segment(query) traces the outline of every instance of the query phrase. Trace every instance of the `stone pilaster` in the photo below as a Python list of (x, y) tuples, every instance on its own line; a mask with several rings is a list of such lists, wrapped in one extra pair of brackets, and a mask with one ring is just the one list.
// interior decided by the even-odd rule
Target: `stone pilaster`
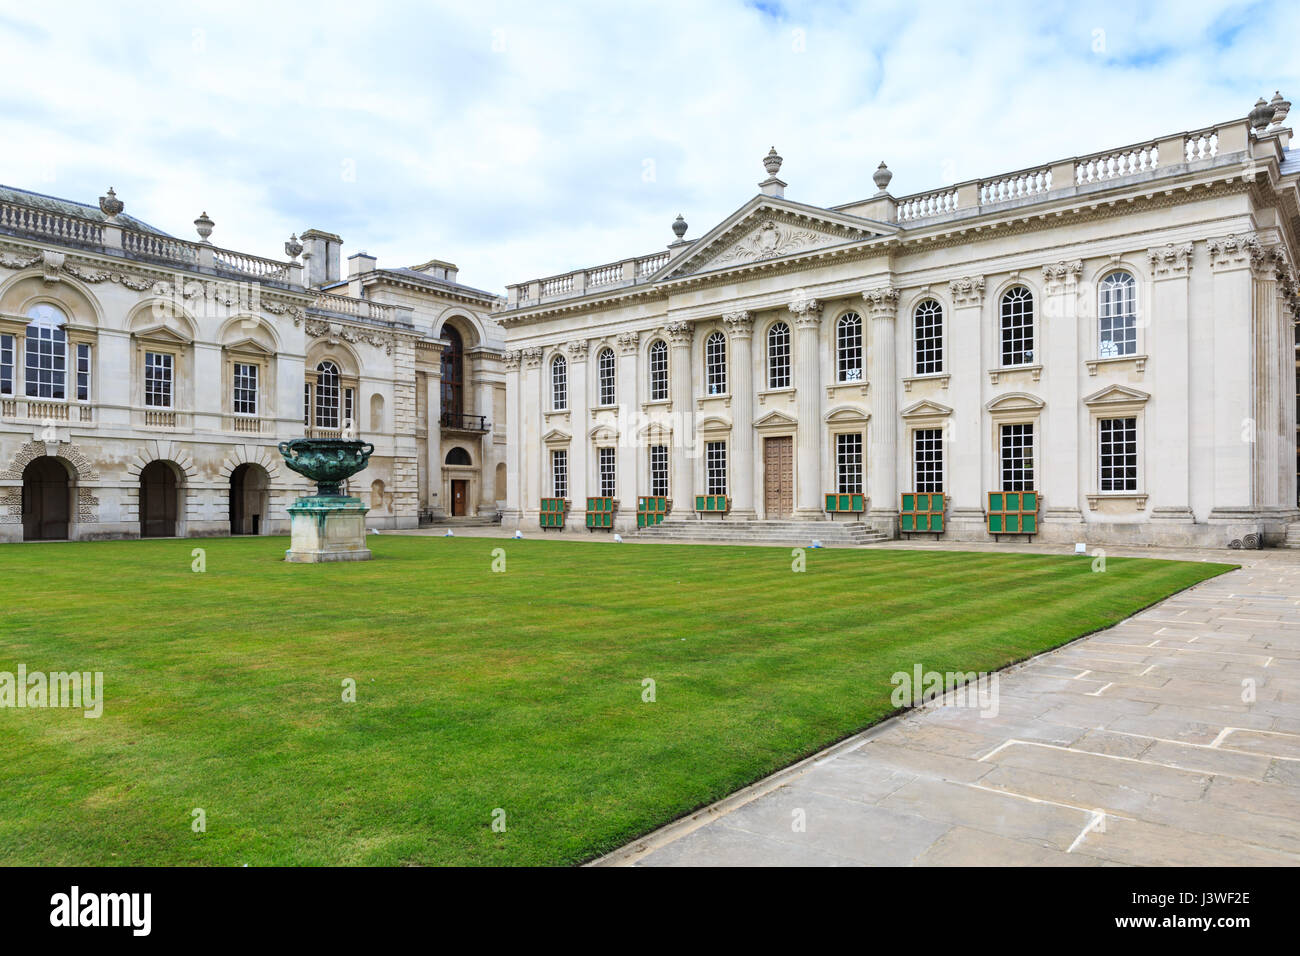
[[(968, 530), (976, 529), (983, 524), (984, 507), (985, 458), (989, 441), (983, 422), (983, 401), (958, 403), (951, 416), (944, 437), (952, 522)], [(966, 276), (949, 282), (949, 294), (953, 308), (947, 324), (945, 347), (945, 367), (955, 380), (962, 379), (981, 383), (980, 393), (985, 380), (983, 335), (986, 323), (983, 314), (985, 279), (981, 276)]]
[(616, 467), (618, 500), (617, 523), (624, 530), (635, 529), (637, 486), (637, 460), (641, 449), (638, 437), (634, 432), (633, 423), (638, 419), (637, 390), (638, 385), (637, 372), (640, 335), (635, 330), (618, 334), (617, 385), (620, 405), (618, 446)]
[(544, 459), (545, 448), (542, 442), (543, 424), (542, 412), (543, 406), (541, 364), (543, 349), (539, 347), (521, 348), (521, 397), (523, 458), (521, 462), (524, 477), (521, 485), (523, 494), (522, 517), (526, 524), (537, 516), (542, 495), (542, 482), (547, 463)]
[[(1190, 274), (1193, 264), (1193, 245), (1171, 243), (1148, 250), (1152, 288), (1151, 300), (1147, 305), (1148, 313), (1138, 319), (1145, 322), (1146, 352), (1152, 356), (1147, 374), (1153, 373), (1151, 391), (1158, 395), (1148, 427), (1148, 474), (1139, 478), (1139, 488), (1152, 494), (1152, 519), (1192, 522), (1190, 473), (1192, 438), (1190, 428), (1191, 389), (1190, 310)], [(1098, 450), (1089, 448), (1091, 433), (1078, 443), (1080, 458), (1092, 462)]]
[(795, 325), (794, 366), (797, 417), (796, 484), (796, 514), (801, 518), (816, 519), (824, 516), (821, 482), (822, 445), (824, 426), (821, 417), (822, 400), (821, 393), (820, 331), (823, 308), (816, 299), (796, 299), (789, 307)]
[[(503, 355), (506, 389), (506, 425), (508, 437), (506, 456), (507, 468), (506, 507), (503, 517), (503, 525), (519, 527), (523, 510), (522, 499), (523, 495), (522, 478), (523, 459), (522, 450), (526, 435), (524, 431), (521, 406), (522, 387), (520, 366), (521, 356), (519, 350), (507, 350)], [(430, 375), (430, 392), (434, 392), (436, 377)], [(431, 432), (430, 446), (431, 456), (434, 443)], [(433, 413), (431, 405), (431, 422)]]
[(587, 377), (589, 344), (587, 338), (567, 342), (569, 386), (568, 402), (570, 410), (571, 438), (568, 455), (569, 477), (569, 488), (568, 499), (575, 514), (585, 508), (588, 491), (587, 483), (589, 467), (590, 442), (588, 438), (590, 397)]
[(754, 364), (752, 343), (754, 322), (753, 316), (748, 311), (735, 311), (722, 314), (727, 329), (731, 356), (731, 414), (732, 422), (729, 447), (729, 489), (732, 499), (731, 512), (738, 517), (751, 518), (755, 516), (754, 479), (755, 466), (753, 418), (754, 396), (753, 369)]
[(872, 514), (891, 520), (897, 515), (899, 501), (897, 481), (899, 465), (898, 435), (899, 431), (896, 332), (899, 292), (891, 287), (867, 291), (863, 296), (870, 321), (869, 380), (872, 410), (867, 466), (867, 488)]
[(671, 481), (670, 492), (675, 513), (689, 517), (694, 506), (693, 458), (698, 452), (695, 446), (695, 430), (692, 345), (694, 337), (694, 327), (692, 322), (670, 322), (664, 329), (669, 339), (671, 356), (670, 381), (673, 429), (671, 453)]
[[(1044, 290), (1038, 323), (1042, 363), (1047, 370), (1044, 386), (1046, 406), (1042, 414), (1045, 433), (1040, 440), (1041, 453), (1040, 482), (1044, 498), (1043, 521), (1069, 525), (1077, 529), (1083, 518), (1079, 481), (1089, 439), (1080, 435), (1081, 360), (1079, 342), (1079, 281), (1083, 268), (1082, 260), (1055, 262), (1042, 267)], [(1046, 467), (1049, 462), (1059, 463), (1060, 467)]]
[(1256, 506), (1255, 463), (1258, 406), (1253, 383), (1256, 373), (1255, 281), (1266, 272), (1265, 251), (1255, 236), (1231, 235), (1207, 240), (1212, 276), (1214, 327), (1213, 341), (1201, 344), (1214, 354), (1212, 390), (1213, 399), (1212, 446), (1214, 511), (1233, 518), (1242, 509), (1252, 509)]

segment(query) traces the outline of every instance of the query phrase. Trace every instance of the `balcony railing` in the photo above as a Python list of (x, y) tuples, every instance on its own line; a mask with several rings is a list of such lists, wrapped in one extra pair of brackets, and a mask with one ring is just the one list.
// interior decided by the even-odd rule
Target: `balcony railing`
[(485, 416), (477, 415), (471, 415), (455, 412), (445, 411), (441, 413), (440, 420), (441, 427), (452, 430), (483, 433), (488, 430)]
[(61, 422), (91, 422), (94, 416), (93, 408), (90, 404), (32, 399), (22, 397), (6, 396), (0, 400), (0, 417), (11, 420), (42, 422), (50, 421)]

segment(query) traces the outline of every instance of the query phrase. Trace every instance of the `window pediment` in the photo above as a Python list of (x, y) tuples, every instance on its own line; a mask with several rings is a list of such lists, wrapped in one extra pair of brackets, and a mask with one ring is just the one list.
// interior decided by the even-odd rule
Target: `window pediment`
[(797, 420), (779, 411), (773, 411), (753, 422), (753, 427), (761, 429), (782, 428), (796, 427)]
[[(557, 429), (551, 429), (543, 435), (542, 442), (547, 445), (566, 445), (570, 443), (571, 439), (571, 435), (563, 430)], [(601, 431), (599, 428), (592, 431)]]
[(823, 417), (824, 422), (830, 424), (863, 424), (869, 420), (870, 415), (860, 408), (853, 406), (839, 406), (828, 411)]
[(942, 404), (928, 400), (922, 400), (908, 406), (900, 412), (900, 417), (907, 419), (915, 418), (948, 416), (952, 414), (953, 409)]
[(1084, 398), (1083, 404), (1090, 407), (1131, 406), (1145, 404), (1151, 396), (1140, 390), (1120, 385), (1112, 385)]
[(991, 400), (985, 407), (987, 411), (996, 412), (1030, 411), (1042, 409), (1045, 405), (1044, 401), (1028, 393), (1020, 392), (1010, 392)]
[(133, 337), (140, 340), (159, 344), (182, 345), (190, 345), (192, 340), (187, 336), (168, 326), (160, 325), (132, 332)]

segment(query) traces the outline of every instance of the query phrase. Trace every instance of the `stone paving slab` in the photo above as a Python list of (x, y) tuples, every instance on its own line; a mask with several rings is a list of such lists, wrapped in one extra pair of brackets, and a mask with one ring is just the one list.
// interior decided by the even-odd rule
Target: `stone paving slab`
[[(1115, 626), (1001, 673), (996, 717), (972, 708), (930, 706), (899, 716), (612, 853), (597, 865), (1300, 865), (1300, 551), (1188, 553), (1115, 548), (1111, 555), (1231, 561), (1243, 568), (1201, 584)], [(995, 550), (962, 544), (959, 550)]]

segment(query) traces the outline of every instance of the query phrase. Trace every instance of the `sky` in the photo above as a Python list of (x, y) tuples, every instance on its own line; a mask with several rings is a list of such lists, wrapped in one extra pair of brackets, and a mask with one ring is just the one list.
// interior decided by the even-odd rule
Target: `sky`
[(192, 221), (205, 210), (215, 222), (215, 245), (279, 259), (288, 235), (313, 227), (342, 235), (344, 256), (365, 251), (390, 268), (444, 258), (460, 265), (460, 281), (498, 293), (513, 283), (663, 250), (679, 212), (696, 239), (756, 194), (769, 146), (783, 155), (787, 198), (825, 207), (867, 198), (878, 162), (888, 162), (897, 196), (1244, 117), (1260, 95), (1300, 99), (1300, 3), (1134, 3), (883, 3), (714, 0), (635, 2), (307, 2), (91, 3), (0, 0), (0, 43), (8, 74), (0, 90), (0, 183), (93, 204), (112, 185), (129, 213), (179, 237), (196, 239)]

